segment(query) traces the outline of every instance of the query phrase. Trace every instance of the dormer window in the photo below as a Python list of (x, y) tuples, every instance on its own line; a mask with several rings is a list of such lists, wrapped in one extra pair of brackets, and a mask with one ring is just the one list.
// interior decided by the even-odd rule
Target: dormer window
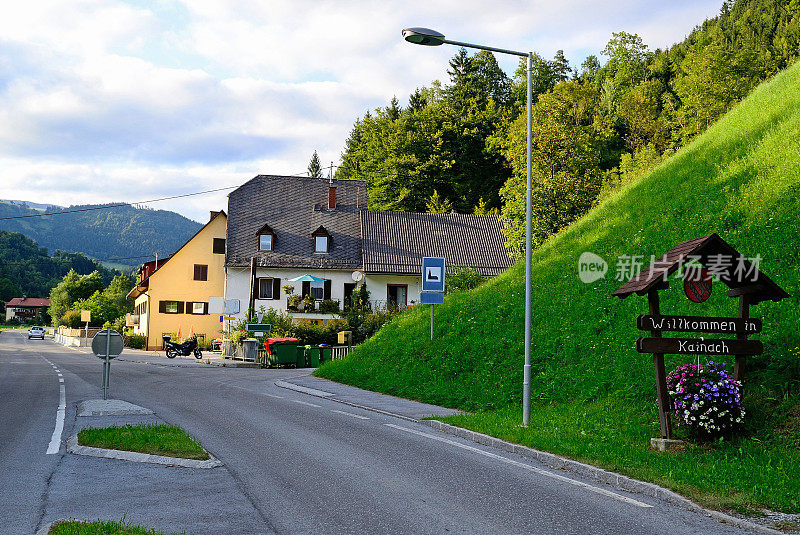
[(321, 226), (311, 234), (314, 240), (314, 249), (315, 253), (329, 253), (330, 249), (331, 241), (331, 237), (327, 230)]
[(275, 236), (274, 232), (267, 224), (258, 231), (257, 235), (258, 243), (257, 242), (258, 251), (273, 251), (274, 246)]

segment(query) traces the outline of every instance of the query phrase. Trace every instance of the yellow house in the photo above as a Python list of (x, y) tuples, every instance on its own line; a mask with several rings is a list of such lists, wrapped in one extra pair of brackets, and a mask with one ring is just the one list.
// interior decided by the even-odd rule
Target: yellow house
[(134, 313), (131, 317), (134, 334), (142, 335), (147, 338), (146, 346), (149, 351), (163, 348), (163, 334), (177, 334), (182, 340), (196, 335), (203, 348), (221, 334), (222, 325), (219, 320), (219, 315), (210, 315), (208, 311), (209, 297), (224, 297), (227, 214), (223, 211), (211, 213), (210, 221), (204, 226), (176, 252), (166, 260), (147, 263), (140, 268), (140, 280), (127, 296), (134, 299)]

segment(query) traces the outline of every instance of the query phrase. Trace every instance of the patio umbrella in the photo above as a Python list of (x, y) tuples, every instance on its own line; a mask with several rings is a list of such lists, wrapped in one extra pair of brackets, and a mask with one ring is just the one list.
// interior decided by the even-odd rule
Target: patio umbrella
[(325, 280), (325, 279), (306, 274), (306, 275), (299, 276), (288, 280), (288, 281), (293, 282), (321, 282)]

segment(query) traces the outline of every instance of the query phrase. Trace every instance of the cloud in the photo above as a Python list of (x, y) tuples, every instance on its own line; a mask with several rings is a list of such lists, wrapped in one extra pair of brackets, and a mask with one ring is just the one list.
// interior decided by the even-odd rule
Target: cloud
[[(638, 2), (633, 0), (601, 3), (579, 0), (557, 2), (506, 0), (488, 4), (481, 0), (450, 0), (421, 3), (394, 1), (289, 1), (159, 0), (130, 3), (114, 0), (40, 1), (7, 5), (0, 21), (0, 184), (0, 198), (41, 199), (43, 191), (59, 204), (136, 200), (242, 183), (258, 173), (298, 173), (304, 171), (314, 149), (325, 163), (337, 160), (355, 118), (396, 96), (402, 101), (416, 88), (444, 78), (454, 47), (416, 47), (403, 42), (399, 30), (409, 26), (430, 26), (454, 39), (540, 52), (548, 58), (561, 48), (576, 66), (588, 52), (598, 55), (613, 31), (638, 32), (651, 48), (670, 46), (719, 9), (719, 1)], [(190, 198), (168, 207), (202, 221), (208, 210), (225, 207), (224, 193)], [(498, 57), (502, 67), (513, 73), (518, 58)]]

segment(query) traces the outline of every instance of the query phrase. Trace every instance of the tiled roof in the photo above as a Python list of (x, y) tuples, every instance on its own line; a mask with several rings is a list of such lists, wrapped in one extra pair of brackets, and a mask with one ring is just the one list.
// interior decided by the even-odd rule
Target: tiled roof
[(623, 298), (634, 293), (642, 296), (653, 289), (663, 289), (665, 279), (689, 261), (695, 259), (706, 266), (716, 257), (727, 261), (717, 270), (720, 280), (732, 289), (742, 288), (750, 286), (757, 287), (758, 292), (750, 299), (755, 303), (767, 300), (777, 301), (790, 296), (766, 275), (748, 261), (743, 259), (741, 273), (737, 276), (738, 260), (742, 255), (715, 233), (680, 243), (665, 253), (662, 257), (633, 277), (611, 295)]
[[(365, 209), (367, 202), (366, 187), (364, 181), (346, 180), (332, 181), (336, 188), (336, 209), (327, 211), (329, 183), (327, 179), (266, 175), (258, 175), (229, 194), (229, 203), (226, 266), (249, 266), (251, 257), (255, 256), (258, 265), (264, 267), (278, 267), (334, 269), (358, 269), (361, 265), (361, 249), (359, 212)], [(330, 252), (326, 254), (315, 253), (312, 234), (321, 226), (331, 234)], [(267, 224), (274, 232), (273, 252), (258, 252), (257, 233)]]
[(494, 215), (448, 214), (438, 214), (399, 212), (365, 212), (361, 214), (363, 234), (363, 252), (364, 268), (367, 273), (419, 274), (421, 270), (421, 259), (426, 256), (445, 257), (448, 266), (469, 266), (486, 276), (496, 275), (509, 267), (512, 263), (504, 246), (504, 238), (498, 216)]
[(9, 302), (5, 303), (6, 307), (12, 306), (29, 307), (50, 307), (50, 299), (46, 298), (33, 298), (23, 297), (21, 298), (12, 298)]

